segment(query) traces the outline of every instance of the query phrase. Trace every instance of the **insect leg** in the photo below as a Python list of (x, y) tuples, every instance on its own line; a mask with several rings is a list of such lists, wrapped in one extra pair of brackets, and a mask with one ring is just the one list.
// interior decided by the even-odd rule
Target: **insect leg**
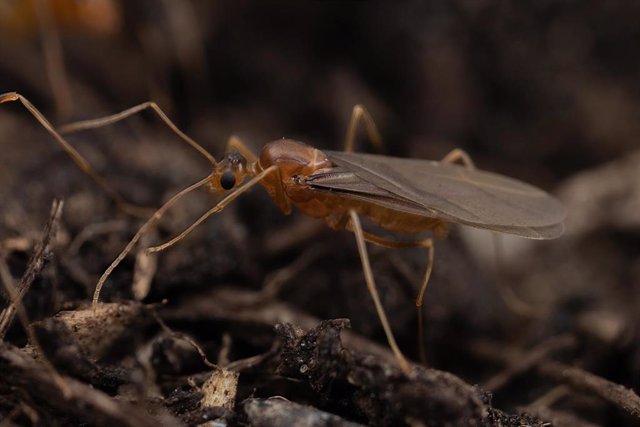
[[(422, 247), (427, 250), (427, 264), (415, 303), (418, 314), (418, 342), (421, 362), (426, 366), (426, 346), (424, 342), (424, 323), (423, 306), (426, 289), (433, 269), (434, 259), (434, 242), (432, 238), (410, 241), (398, 241), (389, 239), (367, 232), (363, 231), (364, 238), (367, 241), (386, 248), (405, 248)], [(353, 231), (353, 224), (348, 223), (346, 229)]]
[(170, 208), (182, 197), (192, 191), (207, 184), (211, 180), (212, 176), (211, 174), (179, 192), (171, 198), (163, 205), (144, 223), (125, 247), (105, 271), (100, 278), (95, 289), (92, 301), (94, 311), (97, 306), (101, 290), (104, 284), (112, 272), (134, 247), (147, 230), (160, 220), (166, 211)]
[[(524, 317), (533, 318), (540, 317), (543, 315), (535, 307), (519, 298), (510, 287), (504, 283), (502, 272), (501, 254), (502, 244), (502, 236), (496, 233), (492, 233), (493, 237), (494, 253), (498, 278), (497, 283), (497, 290), (502, 300), (509, 309), (516, 314)], [(443, 162), (453, 163), (459, 161), (468, 169), (474, 170), (475, 166), (468, 153), (461, 149), (454, 149), (441, 160)]]
[(364, 234), (358, 215), (354, 209), (349, 211), (351, 224), (353, 228), (353, 232), (355, 236), (367, 286), (374, 302), (375, 307), (383, 327), (390, 347), (398, 361), (402, 369), (406, 375), (410, 375), (411, 371), (411, 367), (402, 353), (397, 344), (380, 300), (375, 283), (368, 256)]
[(172, 246), (184, 238), (209, 217), (221, 211), (230, 203), (243, 193), (260, 182), (265, 176), (271, 173), (277, 173), (279, 170), (276, 165), (273, 165), (264, 170), (228, 195), (212, 208), (204, 214), (186, 229), (178, 235), (165, 243), (160, 245), (148, 248), (147, 251), (151, 253), (162, 251)]
[(61, 135), (38, 109), (29, 101), (17, 92), (9, 92), (0, 95), (0, 103), (19, 101), (61, 146), (79, 168), (96, 182), (109, 197), (113, 199), (119, 208), (123, 211), (131, 215), (138, 217), (147, 217), (150, 213), (148, 209), (138, 207), (130, 204), (124, 200), (114, 188), (110, 185), (106, 179), (102, 177), (78, 151), (67, 141)]
[(467, 168), (473, 170), (475, 169), (475, 165), (470, 156), (467, 152), (461, 149), (457, 148), (448, 153), (440, 162), (451, 163), (460, 162)]
[(360, 121), (364, 121), (369, 138), (377, 149), (382, 149), (382, 138), (371, 116), (366, 109), (361, 105), (359, 104), (354, 106), (345, 139), (345, 143), (344, 152), (353, 152), (356, 134), (357, 129)]
[(175, 133), (178, 137), (191, 146), (207, 159), (212, 165), (216, 166), (216, 160), (208, 151), (178, 128), (155, 102), (150, 101), (132, 107), (115, 114), (95, 119), (80, 121), (61, 126), (59, 130), (61, 134), (67, 134), (83, 130), (93, 129), (103, 127), (118, 122), (134, 115), (146, 109), (151, 109), (173, 133)]
[(535, 318), (539, 319), (544, 317), (544, 311), (532, 304), (520, 298), (509, 285), (506, 281), (506, 273), (502, 262), (503, 258), (503, 240), (501, 235), (493, 232), (493, 242), (496, 273), (496, 287), (499, 295), (508, 309), (517, 315), (526, 318)]

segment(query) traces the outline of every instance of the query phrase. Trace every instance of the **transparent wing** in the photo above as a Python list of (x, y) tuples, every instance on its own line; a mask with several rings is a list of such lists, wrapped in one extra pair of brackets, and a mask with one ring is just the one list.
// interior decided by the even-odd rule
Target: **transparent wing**
[(557, 237), (564, 231), (563, 221), (566, 215), (564, 207), (549, 194), (533, 186), (511, 178), (488, 172), (468, 169), (462, 166), (434, 161), (397, 158), (377, 155), (324, 151), (336, 168), (307, 177), (307, 184), (318, 190), (338, 192), (345, 197), (357, 199), (400, 211), (491, 230), (537, 239), (548, 239)]

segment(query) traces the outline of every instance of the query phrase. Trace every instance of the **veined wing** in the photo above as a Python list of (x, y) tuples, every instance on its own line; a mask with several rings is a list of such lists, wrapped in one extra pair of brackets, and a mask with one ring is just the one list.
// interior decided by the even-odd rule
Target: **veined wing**
[(331, 171), (318, 173), (307, 177), (306, 182), (314, 189), (341, 193), (345, 197), (361, 200), (399, 211), (536, 239), (546, 239), (558, 237), (564, 231), (563, 221), (566, 215), (564, 207), (554, 198), (542, 190), (517, 180), (489, 172), (468, 169), (459, 165), (426, 160), (397, 158), (378, 155), (324, 151), (335, 166)]

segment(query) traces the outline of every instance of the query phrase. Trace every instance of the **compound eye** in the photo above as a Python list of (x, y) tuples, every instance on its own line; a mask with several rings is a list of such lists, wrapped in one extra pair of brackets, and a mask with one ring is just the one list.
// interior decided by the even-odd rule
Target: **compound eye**
[(225, 171), (227, 172), (224, 172), (220, 179), (220, 184), (223, 189), (228, 190), (232, 189), (235, 185), (236, 181), (235, 175), (231, 172), (229, 171)]

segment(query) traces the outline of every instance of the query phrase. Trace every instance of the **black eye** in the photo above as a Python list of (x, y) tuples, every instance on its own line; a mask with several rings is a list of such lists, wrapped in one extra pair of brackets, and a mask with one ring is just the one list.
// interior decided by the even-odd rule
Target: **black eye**
[(220, 184), (223, 189), (228, 190), (233, 188), (236, 182), (236, 180), (235, 176), (232, 172), (228, 171), (224, 172), (220, 179)]

